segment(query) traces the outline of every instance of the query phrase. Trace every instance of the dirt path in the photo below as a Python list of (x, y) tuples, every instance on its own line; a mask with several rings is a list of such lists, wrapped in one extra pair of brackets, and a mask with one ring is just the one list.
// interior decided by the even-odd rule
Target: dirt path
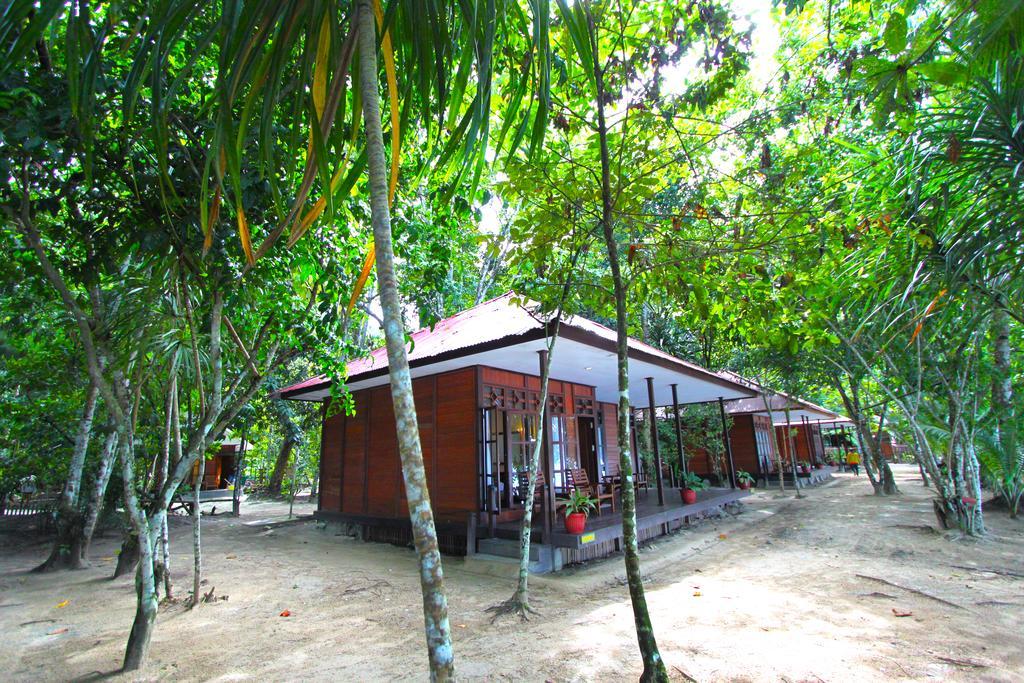
[[(930, 493), (920, 485), (915, 467), (897, 471), (904, 495), (894, 500), (875, 500), (865, 479), (847, 476), (798, 500), (759, 492), (739, 517), (717, 521), (659, 542), (642, 552), (652, 616), (661, 649), (674, 679), (721, 681), (1021, 680), (1024, 676), (1024, 578), (989, 572), (985, 568), (1024, 574), (1024, 524), (990, 515), (991, 538), (981, 541), (953, 540), (931, 529)], [(161, 611), (148, 667), (139, 680), (375, 680), (422, 679), (425, 665), (419, 595), (413, 555), (409, 550), (355, 541), (309, 522), (269, 527), (287, 513), (283, 505), (251, 504), (239, 520), (219, 516), (204, 521), (209, 585), (230, 598), (191, 612), (172, 604)], [(512, 581), (474, 573), (457, 560), (445, 562), (460, 677), (475, 680), (634, 680), (639, 672), (632, 618), (619, 557), (532, 582), (541, 615), (525, 625), (509, 619), (492, 625), (483, 610), (509, 595)], [(115, 539), (97, 541), (90, 570), (45, 577), (25, 573), (45, 556), (46, 544), (0, 538), (0, 671), (4, 680), (65, 680), (109, 673), (119, 664), (133, 612), (131, 579), (111, 580)], [(173, 526), (173, 575), (181, 591), (190, 583), (191, 554), (187, 522)]]

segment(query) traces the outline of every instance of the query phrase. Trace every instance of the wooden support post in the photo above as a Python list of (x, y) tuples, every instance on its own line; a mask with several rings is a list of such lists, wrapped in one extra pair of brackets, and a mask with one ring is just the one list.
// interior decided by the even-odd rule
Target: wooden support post
[(818, 431), (818, 441), (820, 446), (822, 462), (826, 460), (825, 456), (826, 454), (826, 448), (823, 436), (823, 429), (820, 417), (817, 421)]
[(736, 482), (735, 469), (728, 428), (726, 414), (724, 407), (724, 400), (720, 397), (718, 400), (719, 404), (723, 435), (723, 439), (728, 463), (728, 471), (730, 488), (736, 489)]
[(801, 416), (801, 419), (804, 425), (805, 433), (805, 440), (807, 444), (809, 460), (809, 463), (813, 466), (817, 461), (814, 451), (813, 441), (811, 434), (811, 424), (809, 419), (805, 416)]
[(663, 475), (658, 436), (656, 418), (656, 409), (654, 393), (653, 377), (646, 377), (649, 402), (650, 422), (652, 444), (656, 474), (656, 482), (659, 507), (664, 505), (664, 490)]
[[(551, 450), (549, 446), (550, 441), (548, 430), (538, 422), (537, 426), (543, 440), (542, 452), (544, 477), (543, 498), (543, 523), (542, 544), (549, 544), (552, 532), (553, 523), (555, 516), (554, 497), (554, 469)], [(539, 351), (540, 375), (542, 378), (547, 364), (548, 350)], [(543, 410), (545, 422), (551, 423), (547, 418), (547, 411)], [(540, 406), (538, 412), (538, 421), (542, 410), (547, 406)]]
[[(687, 471), (687, 465), (684, 453), (682, 438), (682, 433), (680, 413), (680, 407), (678, 402), (677, 389), (677, 384), (672, 384), (671, 387), (674, 411), (674, 417), (677, 448), (677, 453), (680, 465), (680, 480)], [(683, 481), (673, 482), (682, 488)]]

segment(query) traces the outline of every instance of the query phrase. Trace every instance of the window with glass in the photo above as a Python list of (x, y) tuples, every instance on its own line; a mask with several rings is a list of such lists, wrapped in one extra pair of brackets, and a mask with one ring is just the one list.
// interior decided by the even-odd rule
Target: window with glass
[(510, 488), (510, 504), (524, 502), (527, 492), (521, 487), (520, 474), (528, 472), (528, 464), (536, 443), (537, 427), (537, 417), (529, 414), (504, 412), (508, 438), (508, 455), (506, 460), (510, 478), (511, 486), (515, 489), (514, 494)]
[(552, 481), (557, 491), (567, 488), (566, 469), (579, 466), (574, 454), (568, 452), (566, 440), (566, 421), (564, 416), (553, 414), (550, 418), (551, 452), (554, 469)]
[(483, 499), (480, 503), (484, 509), (490, 509), (496, 502), (499, 509), (508, 505), (509, 488), (505, 465), (506, 461), (506, 445), (504, 419), (504, 413), (494, 408), (484, 408), (482, 412), (482, 429), (483, 441), (482, 445)]

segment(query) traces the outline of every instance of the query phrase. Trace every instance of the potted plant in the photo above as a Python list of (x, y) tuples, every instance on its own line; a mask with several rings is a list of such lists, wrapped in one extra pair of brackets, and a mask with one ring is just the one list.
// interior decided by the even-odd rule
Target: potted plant
[(815, 462), (813, 466), (814, 468), (819, 470), (824, 468), (824, 464), (820, 462)]
[(739, 470), (736, 475), (737, 484), (741, 490), (748, 490), (753, 486), (755, 479), (751, 474), (743, 470)]
[(692, 472), (687, 472), (683, 478), (683, 487), (681, 490), (681, 497), (684, 504), (689, 505), (696, 503), (697, 499), (697, 492), (708, 488), (708, 482), (704, 479)]
[(567, 532), (573, 534), (582, 534), (585, 529), (586, 520), (590, 512), (596, 507), (595, 500), (585, 493), (578, 490), (574, 490), (566, 501), (565, 512), (565, 527)]
[(799, 464), (799, 469), (802, 474), (806, 475), (810, 475), (810, 467), (809, 463), (805, 461), (801, 461)]

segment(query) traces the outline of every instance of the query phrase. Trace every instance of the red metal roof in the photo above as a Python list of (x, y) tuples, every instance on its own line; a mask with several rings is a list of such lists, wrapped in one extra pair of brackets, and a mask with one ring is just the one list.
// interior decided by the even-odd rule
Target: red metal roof
[[(827, 417), (840, 418), (838, 414), (826, 408), (780, 391), (766, 391), (763, 386), (753, 380), (730, 371), (722, 371), (717, 374), (729, 379), (745, 385), (761, 394), (769, 393), (769, 404), (772, 411), (783, 411), (788, 408), (792, 410), (805, 409), (812, 412), (817, 412)], [(726, 411), (730, 414), (741, 414), (766, 412), (766, 409), (763, 396), (759, 395), (757, 397), (733, 400), (726, 403)]]
[[(436, 323), (433, 328), (423, 328), (411, 334), (412, 344), (408, 356), (411, 363), (456, 351), (507, 340), (513, 344), (522, 335), (542, 329), (543, 322), (534, 317), (529, 310), (537, 305), (533, 302), (524, 302), (527, 307), (517, 304), (515, 292), (509, 292)], [(697, 365), (684, 361), (640, 341), (630, 338), (628, 348), (668, 361), (689, 371), (727, 386), (738, 384), (735, 380), (716, 374)], [(380, 347), (366, 357), (355, 359), (347, 364), (347, 381), (354, 381), (367, 374), (387, 367), (386, 348)], [(563, 327), (571, 327), (612, 342), (617, 338), (616, 331), (580, 316), (572, 316), (562, 320)], [(287, 396), (328, 387), (331, 381), (325, 376), (321, 375), (282, 389), (280, 395)]]

